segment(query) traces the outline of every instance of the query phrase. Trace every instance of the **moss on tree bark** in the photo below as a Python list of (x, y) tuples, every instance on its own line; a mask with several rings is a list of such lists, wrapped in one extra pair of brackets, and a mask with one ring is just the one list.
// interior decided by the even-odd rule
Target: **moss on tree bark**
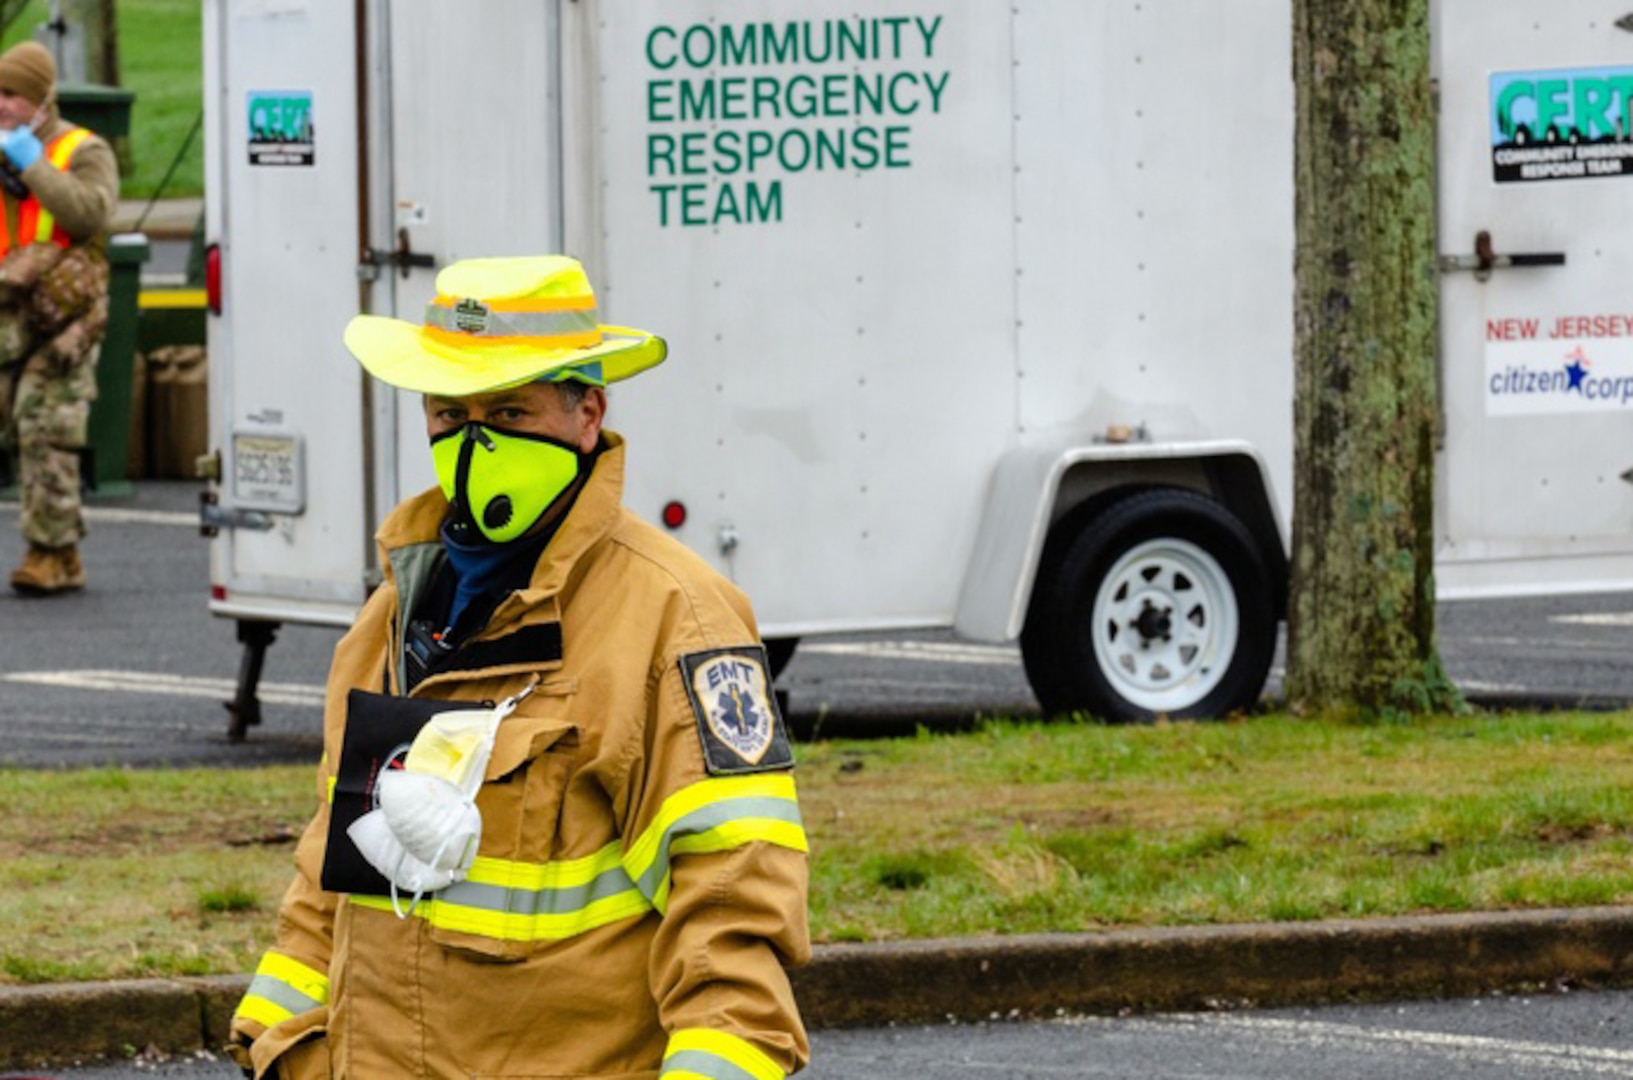
[(1429, 67), (1428, 0), (1294, 0), (1294, 65), (1296, 88), (1296, 273), (1295, 488), (1287, 688), (1288, 703), (1298, 711), (1390, 716), (1456, 708), (1461, 700), (1443, 670), (1436, 647), (1432, 565), (1434, 436), (1436, 420), (1433, 119)]

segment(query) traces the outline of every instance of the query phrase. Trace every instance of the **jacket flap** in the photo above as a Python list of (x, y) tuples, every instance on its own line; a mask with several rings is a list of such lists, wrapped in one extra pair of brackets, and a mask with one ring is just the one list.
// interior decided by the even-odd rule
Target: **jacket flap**
[(496, 780), (512, 772), (558, 743), (576, 741), (576, 725), (553, 716), (526, 716), (518, 714), (508, 718), (500, 724), (484, 778), (488, 781)]

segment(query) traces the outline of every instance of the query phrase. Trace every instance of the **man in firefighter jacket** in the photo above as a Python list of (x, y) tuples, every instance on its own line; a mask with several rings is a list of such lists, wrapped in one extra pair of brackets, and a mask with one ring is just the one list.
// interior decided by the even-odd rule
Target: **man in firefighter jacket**
[(784, 968), (807, 960), (806, 843), (791, 774), (791, 752), (747, 598), (695, 555), (621, 506), (624, 440), (603, 428), (607, 384), (662, 362), (662, 339), (598, 322), (590, 285), (576, 260), (553, 257), (466, 260), (442, 270), (423, 325), (361, 315), (347, 328), (346, 345), (375, 378), (423, 395), (438, 486), (403, 503), (379, 529), (384, 579), (336, 650), (328, 686), (318, 811), (296, 847), (296, 875), (281, 906), (275, 944), (263, 959), (233, 1021), (233, 1057), (257, 1077), (698, 1077), (777, 1080), (801, 1067), (809, 1051)]
[(80, 509), (80, 455), (86, 444), (90, 402), (96, 395), (95, 364), (107, 322), (108, 265), (104, 245), (118, 199), (118, 169), (112, 148), (100, 137), (60, 119), (55, 99), (55, 67), (50, 52), (36, 42), (23, 42), (0, 54), (0, 190), (4, 190), (0, 238), (0, 447), (11, 459), (21, 499), (20, 529), (29, 547), (10, 584), (24, 595), (52, 595), (83, 587), (85, 580), (77, 545), (86, 532)]

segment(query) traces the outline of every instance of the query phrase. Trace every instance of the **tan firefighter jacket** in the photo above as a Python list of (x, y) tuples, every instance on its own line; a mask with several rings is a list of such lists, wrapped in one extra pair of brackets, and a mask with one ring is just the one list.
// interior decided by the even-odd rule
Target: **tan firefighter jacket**
[[(746, 597), (693, 554), (622, 507), (623, 441), (608, 432), (606, 449), (525, 589), (502, 601), (486, 627), (413, 690), (413, 698), (494, 702), (538, 679), (538, 687), (502, 725), (477, 803), (484, 824), (478, 857), (466, 880), (424, 898), (406, 919), (397, 918), (387, 897), (325, 893), (318, 884), (349, 690), (402, 686), (402, 624), (441, 553), (437, 533), (448, 504), (437, 489), (406, 501), (379, 531), (387, 577), (336, 649), (328, 685), (319, 809), (296, 847), (297, 872), (279, 912), (275, 946), (264, 957), (234, 1019), (235, 1057), (259, 1075), (377, 1080), (416, 1077), (650, 1077), (666, 1075), (777, 1080), (805, 1063), (808, 1045), (784, 969), (807, 960), (806, 841), (788, 769), (757, 771), (754, 740), (712, 707), (712, 681), (757, 696), (777, 724)], [(786, 735), (780, 747), (759, 762), (786, 760)], [(722, 751), (724, 737), (743, 750)]]

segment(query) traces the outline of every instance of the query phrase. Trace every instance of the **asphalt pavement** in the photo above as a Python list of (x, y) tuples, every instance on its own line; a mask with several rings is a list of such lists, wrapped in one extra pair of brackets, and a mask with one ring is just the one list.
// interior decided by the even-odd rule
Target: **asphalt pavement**
[[(1629, 1077), (1633, 1072), (1629, 1025), (1630, 993), (1564, 993), (1421, 1002), (1242, 1011), (1226, 1009), (1144, 1016), (1063, 1015), (1035, 1021), (988, 1019), (811, 1032), (812, 1063), (800, 1080), (893, 1080), (1001, 1078), (1005, 1080), (1054, 1080), (1061, 1077), (1137, 1080), (1439, 1080), (1451, 1076), (1490, 1080), (1550, 1080), (1562, 1076)], [(236, 1080), (238, 1070), (224, 1059), (200, 1052), (176, 1056), (139, 1053), (115, 1065), (72, 1068), (52, 1073), (61, 1080)]]

